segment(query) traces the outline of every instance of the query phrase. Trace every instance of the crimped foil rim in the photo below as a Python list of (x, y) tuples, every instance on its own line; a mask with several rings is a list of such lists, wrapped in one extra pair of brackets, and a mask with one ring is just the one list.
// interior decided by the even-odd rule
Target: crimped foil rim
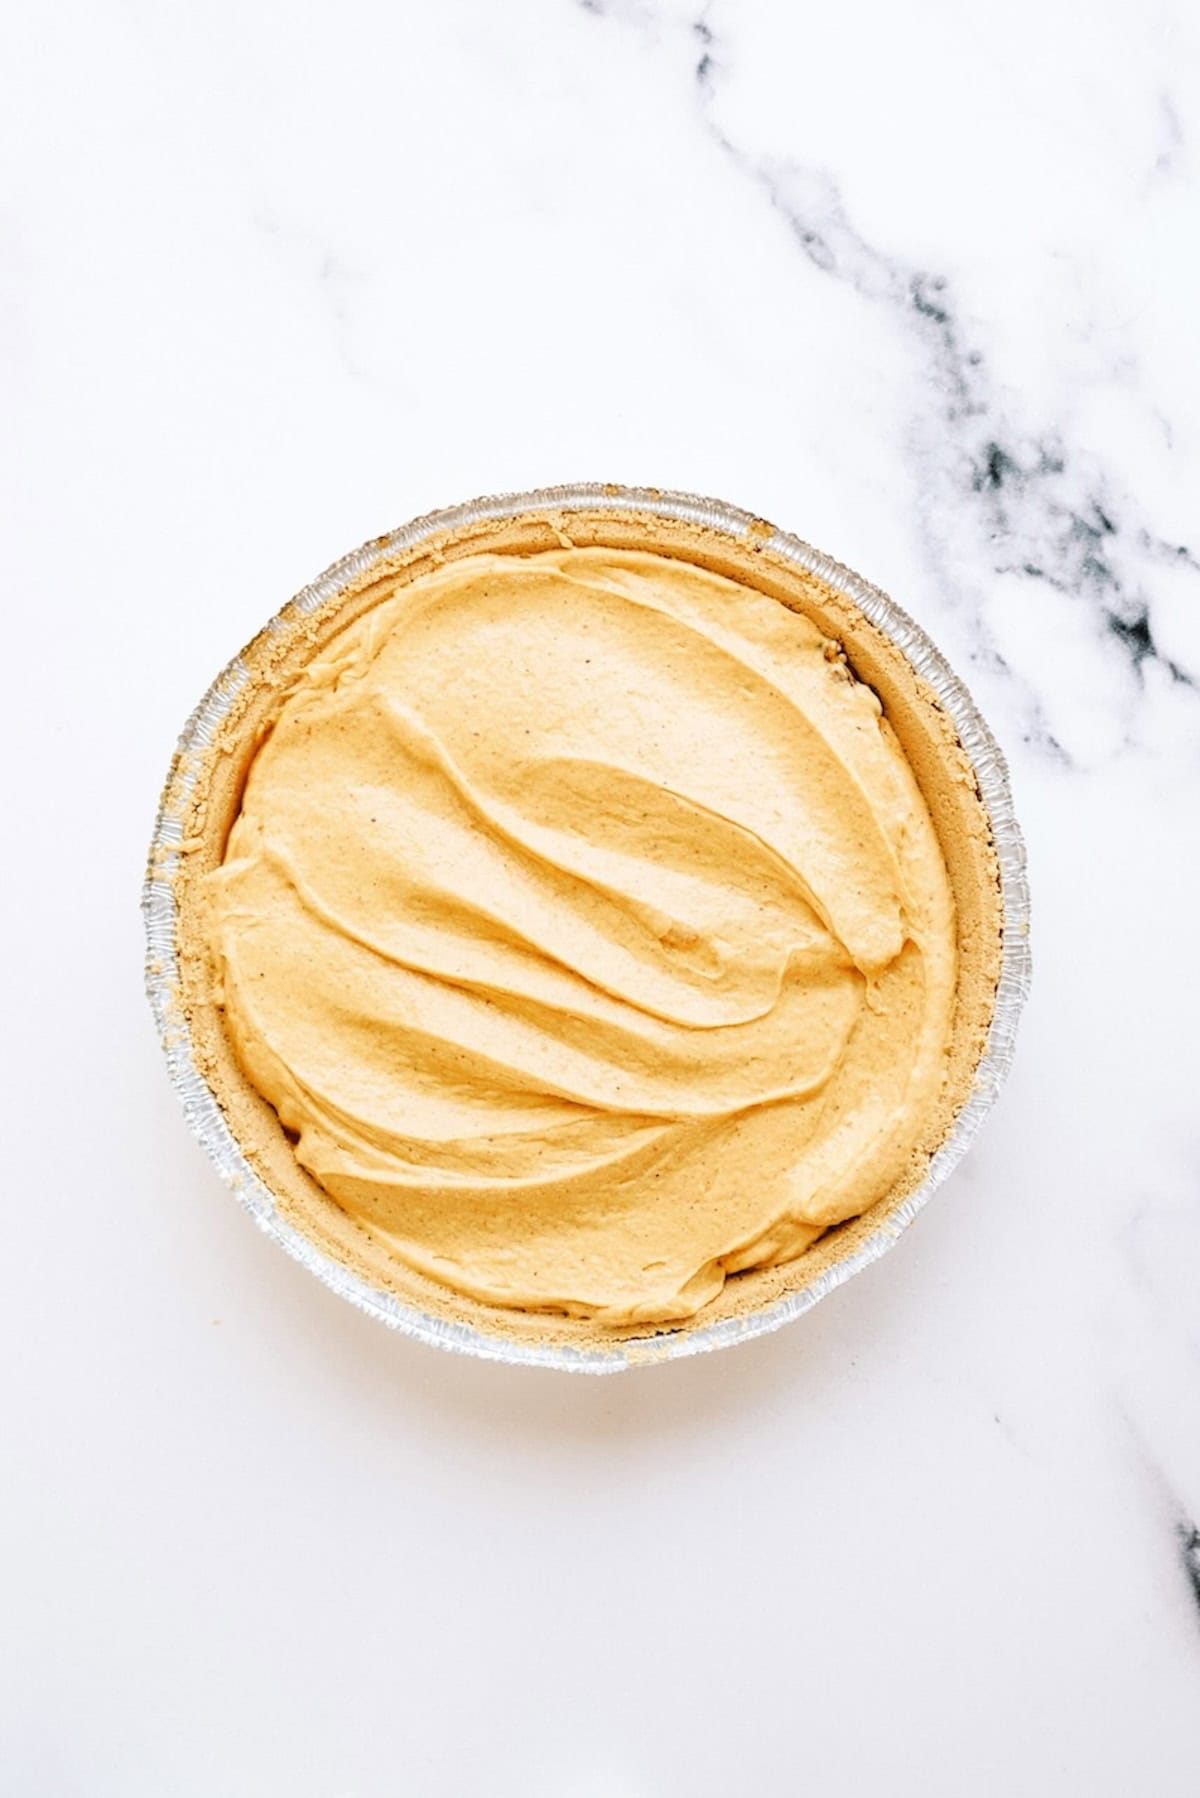
[[(763, 547), (816, 576), (847, 597), (901, 650), (949, 715), (973, 768), (991, 825), (1001, 878), (1003, 921), (1001, 966), (991, 1027), (970, 1095), (931, 1162), (924, 1181), (855, 1252), (829, 1267), (810, 1285), (753, 1311), (711, 1324), (589, 1348), (522, 1342), (428, 1313), (373, 1285), (329, 1256), (282, 1215), (274, 1195), (243, 1154), (212, 1091), (196, 1066), (186, 1021), (178, 1009), (177, 904), (172, 875), (178, 864), (182, 834), (180, 812), (198, 776), (202, 756), (249, 674), (239, 655), (212, 684), (183, 728), (158, 810), (141, 902), (146, 934), (145, 985), (171, 1078), (191, 1128), (223, 1179), (267, 1235), (344, 1299), (392, 1328), (433, 1346), (499, 1362), (600, 1374), (709, 1352), (772, 1332), (811, 1309), (821, 1298), (886, 1252), (962, 1158), (998, 1094), (1014, 1057), (1017, 1023), (1030, 983), (1029, 898), (1025, 853), (1003, 755), (966, 688), (925, 632), (881, 590), (788, 532), (774, 531)], [(286, 613), (314, 611), (336, 597), (377, 561), (445, 532), (508, 516), (577, 510), (634, 511), (711, 528), (740, 540), (763, 527), (754, 515), (719, 501), (685, 493), (597, 484), (570, 485), (485, 497), (419, 518), (341, 558), (296, 596), (266, 628), (279, 628)]]

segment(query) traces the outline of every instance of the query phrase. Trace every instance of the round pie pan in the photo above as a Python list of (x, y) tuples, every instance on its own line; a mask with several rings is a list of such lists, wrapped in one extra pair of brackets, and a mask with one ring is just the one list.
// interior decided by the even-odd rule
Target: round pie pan
[(298, 594), (266, 627), (278, 631), (326, 607), (378, 564), (447, 533), (510, 517), (612, 512), (695, 526), (744, 548), (751, 541), (834, 590), (898, 648), (945, 713), (970, 763), (991, 832), (1000, 889), (1002, 936), (995, 1006), (971, 1090), (926, 1171), (922, 1183), (808, 1282), (735, 1315), (599, 1344), (529, 1340), (423, 1310), (341, 1263), (293, 1223), (241, 1147), (197, 1062), (187, 1017), (180, 1005), (177, 873), (184, 850), (184, 822), (205, 781), (206, 752), (250, 674), (240, 655), (219, 674), (183, 728), (156, 818), (142, 900), (146, 937), (146, 988), (174, 1086), (192, 1130), (224, 1180), (264, 1232), (342, 1297), (395, 1330), (441, 1348), (508, 1363), (598, 1374), (712, 1351), (773, 1331), (811, 1309), (824, 1295), (885, 1253), (962, 1158), (1000, 1089), (1013, 1057), (1018, 1019), (1030, 983), (1029, 902), (1024, 849), (1003, 756), (966, 688), (925, 633), (879, 589), (802, 541), (728, 504), (683, 493), (588, 483), (492, 497), (422, 517), (350, 553)]

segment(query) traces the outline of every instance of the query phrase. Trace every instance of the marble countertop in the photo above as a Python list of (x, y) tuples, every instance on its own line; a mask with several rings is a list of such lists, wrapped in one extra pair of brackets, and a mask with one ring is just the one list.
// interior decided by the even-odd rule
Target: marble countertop
[[(432, 6), (67, 2), (7, 10), (0, 66), (0, 432), (7, 596), (6, 1078), (0, 1790), (25, 1798), (382, 1798), (388, 1794), (654, 1798), (771, 1792), (1192, 1798), (1200, 1786), (1200, 1135), (1195, 923), (1200, 855), (1200, 126), (1200, 17), (1180, 0), (800, 7), (773, 0), (447, 0)], [(142, 994), (138, 886), (158, 789), (177, 729), (214, 672), (287, 596), (344, 550), (425, 510), (482, 492), (591, 478), (682, 487), (751, 507), (863, 571), (918, 617), (968, 680), (1008, 754), (1031, 857), (1037, 969), (1013, 1076), (971, 1155), (892, 1254), (784, 1332), (725, 1354), (596, 1382), (465, 1362), (393, 1337), (343, 1305), (257, 1235), (202, 1159), (168, 1086)]]

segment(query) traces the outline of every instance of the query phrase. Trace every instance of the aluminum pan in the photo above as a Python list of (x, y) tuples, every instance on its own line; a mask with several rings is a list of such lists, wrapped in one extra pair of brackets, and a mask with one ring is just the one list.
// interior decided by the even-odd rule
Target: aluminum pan
[[(155, 823), (142, 899), (146, 938), (146, 989), (176, 1091), (191, 1128), (223, 1178), (263, 1231), (343, 1298), (390, 1327), (436, 1347), (507, 1363), (604, 1374), (724, 1348), (770, 1332), (810, 1310), (821, 1298), (886, 1252), (965, 1154), (1007, 1075), (1014, 1055), (1017, 1024), (1030, 982), (1029, 897), (1023, 839), (1014, 814), (1008, 772), (1002, 753), (967, 690), (924, 631), (878, 588), (796, 537), (777, 530), (766, 545), (777, 555), (818, 576), (849, 599), (897, 645), (938, 697), (972, 763), (994, 835), (1002, 889), (1004, 923), (1001, 970), (989, 1037), (970, 1096), (930, 1165), (925, 1180), (866, 1241), (804, 1288), (753, 1311), (708, 1325), (586, 1348), (520, 1342), (423, 1311), (376, 1287), (333, 1259), (285, 1218), (273, 1194), (242, 1153), (212, 1092), (196, 1066), (186, 1025), (178, 1009), (177, 907), (173, 881), (181, 841), (180, 800), (189, 796), (203, 770), (203, 753), (248, 675), (237, 657), (218, 676), (184, 726)], [(421, 517), (343, 557), (291, 601), (286, 613), (314, 611), (342, 592), (377, 561), (439, 533), (510, 515), (577, 510), (633, 511), (693, 522), (742, 540), (762, 523), (748, 512), (691, 494), (598, 484), (580, 484), (486, 497)]]

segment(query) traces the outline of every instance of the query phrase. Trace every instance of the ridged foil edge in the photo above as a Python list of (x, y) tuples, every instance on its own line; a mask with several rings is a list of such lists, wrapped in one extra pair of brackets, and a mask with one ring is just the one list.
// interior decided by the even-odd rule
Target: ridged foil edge
[[(280, 1213), (274, 1195), (244, 1157), (211, 1090), (195, 1065), (187, 1024), (178, 1006), (177, 906), (172, 874), (179, 862), (182, 831), (180, 819), (216, 730), (249, 675), (240, 656), (231, 661), (209, 688), (183, 728), (157, 813), (141, 901), (146, 937), (145, 985), (172, 1081), (190, 1127), (220, 1174), (262, 1230), (341, 1297), (393, 1329), (439, 1348), (506, 1363), (598, 1375), (709, 1352), (766, 1334), (803, 1315), (825, 1295), (884, 1255), (961, 1160), (999, 1092), (1013, 1060), (1018, 1020), (1030, 985), (1029, 895), (1024, 844), (1014, 812), (1006, 760), (968, 691), (926, 633), (879, 588), (788, 532), (774, 531), (764, 546), (845, 594), (898, 646), (950, 715), (975, 772), (994, 835), (1003, 897), (1002, 963), (992, 1024), (973, 1088), (946, 1140), (931, 1161), (925, 1182), (855, 1252), (836, 1263), (805, 1288), (754, 1311), (704, 1326), (615, 1342), (610, 1349), (528, 1344), (429, 1314), (370, 1284), (325, 1253)], [(314, 611), (336, 596), (377, 561), (429, 538), (483, 520), (533, 513), (590, 510), (636, 511), (697, 524), (742, 539), (762, 525), (754, 515), (719, 501), (684, 493), (601, 484), (579, 484), (485, 497), (419, 518), (339, 559), (277, 614), (266, 628), (281, 628), (285, 614)]]

